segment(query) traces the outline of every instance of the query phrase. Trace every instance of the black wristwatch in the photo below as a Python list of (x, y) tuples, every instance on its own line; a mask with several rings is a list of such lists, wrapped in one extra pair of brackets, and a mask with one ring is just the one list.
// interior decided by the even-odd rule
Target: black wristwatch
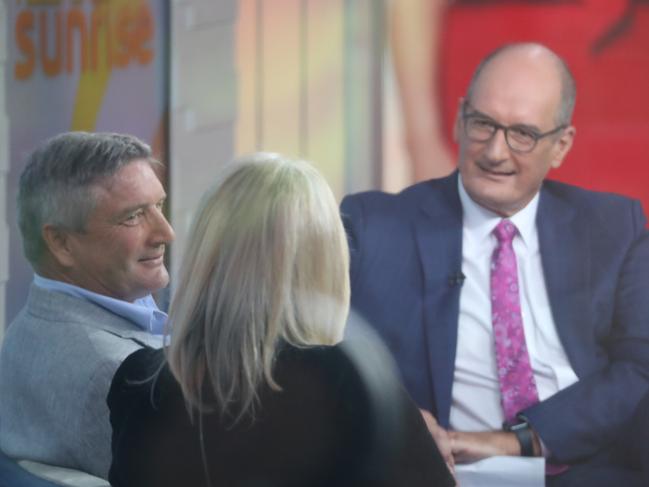
[(516, 436), (521, 448), (521, 456), (526, 457), (534, 457), (534, 434), (528, 420), (523, 416), (517, 416), (515, 422), (505, 422), (503, 425), (503, 430), (514, 433)]

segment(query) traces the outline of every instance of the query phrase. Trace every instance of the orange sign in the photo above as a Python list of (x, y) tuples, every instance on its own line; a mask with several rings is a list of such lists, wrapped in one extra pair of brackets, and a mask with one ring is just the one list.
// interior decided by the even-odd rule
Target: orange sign
[(107, 68), (124, 68), (133, 63), (148, 65), (154, 57), (153, 39), (154, 35), (154, 18), (147, 2), (112, 2), (108, 0), (95, 0), (88, 3), (91, 8), (83, 8), (82, 2), (74, 2), (67, 6), (60, 0), (45, 2), (30, 2), (17, 13), (14, 28), (15, 39), (18, 55), (14, 65), (14, 76), (20, 80), (29, 79), (37, 69), (41, 68), (46, 76), (53, 77), (62, 74), (64, 69), (68, 74), (79, 69), (83, 72), (88, 70), (95, 71), (101, 66)]

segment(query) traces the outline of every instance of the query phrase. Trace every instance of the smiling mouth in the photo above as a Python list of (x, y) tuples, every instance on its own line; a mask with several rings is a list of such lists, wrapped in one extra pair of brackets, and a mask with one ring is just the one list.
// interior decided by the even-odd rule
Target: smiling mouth
[(513, 176), (515, 173), (515, 171), (507, 171), (490, 169), (490, 168), (480, 164), (476, 164), (481, 170), (483, 172), (489, 175), (500, 177), (504, 177)]
[(146, 264), (153, 265), (157, 265), (163, 262), (164, 258), (164, 254), (161, 254), (156, 256), (139, 259), (139, 262)]

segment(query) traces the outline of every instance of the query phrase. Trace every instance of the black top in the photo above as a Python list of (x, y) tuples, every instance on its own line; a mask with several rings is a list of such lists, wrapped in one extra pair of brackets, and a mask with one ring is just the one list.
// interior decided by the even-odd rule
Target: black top
[[(220, 419), (216, 412), (196, 416), (192, 424), (179, 386), (165, 364), (156, 380), (148, 380), (165, 360), (161, 350), (142, 349), (129, 356), (116, 373), (108, 397), (113, 435), (112, 441), (113, 461), (108, 479), (114, 487), (208, 486), (206, 471), (213, 487), (346, 486), (450, 486), (454, 483), (416, 407), (400, 386), (389, 380), (380, 394), (369, 394), (364, 380), (343, 347), (314, 347), (303, 349), (285, 346), (277, 357), (273, 376), (283, 391), (272, 391), (264, 385), (260, 392), (260, 404), (254, 420), (245, 419), (233, 427)], [(389, 404), (375, 405), (368, 397), (389, 397)], [(202, 459), (199, 423), (202, 423), (205, 463)]]

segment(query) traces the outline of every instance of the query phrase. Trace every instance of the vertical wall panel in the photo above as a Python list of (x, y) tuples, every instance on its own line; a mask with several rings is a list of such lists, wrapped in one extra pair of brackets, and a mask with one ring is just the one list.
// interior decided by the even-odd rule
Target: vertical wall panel
[(264, 137), (260, 133), (262, 128), (258, 120), (261, 110), (261, 73), (258, 72), (259, 66), (256, 55), (258, 43), (259, 29), (258, 24), (261, 13), (257, 7), (259, 0), (239, 0), (239, 14), (236, 28), (235, 45), (235, 68), (238, 98), (237, 99), (236, 144), (236, 152), (243, 153), (252, 152), (258, 149), (260, 145), (260, 140)]
[(307, 104), (303, 111), (306, 115), (307, 128), (306, 157), (315, 161), (339, 197), (343, 194), (345, 171), (343, 102), (344, 98), (344, 12), (342, 0), (304, 0), (307, 5), (306, 45), (305, 50), (306, 96), (303, 101)]
[(6, 72), (8, 55), (6, 37), (9, 31), (8, 18), (4, 0), (0, 4), (0, 344), (4, 333), (5, 323), (5, 294), (8, 277), (9, 229), (7, 223), (7, 194), (6, 177), (9, 167), (9, 120), (7, 116), (6, 99)]
[(299, 145), (298, 138), (299, 130), (300, 56), (299, 15), (300, 0), (276, 0), (269, 2), (262, 0), (259, 4), (263, 6), (262, 52), (257, 54), (262, 56), (263, 80), (263, 140), (261, 149), (281, 152), (294, 157), (299, 156)]
[(380, 173), (380, 132), (375, 130), (381, 123), (380, 74), (378, 70), (377, 49), (383, 46), (376, 38), (382, 36), (376, 14), (382, 15), (383, 2), (348, 0), (280, 0), (270, 2), (259, 0), (240, 0), (240, 17), (237, 29), (237, 48), (236, 61), (239, 91), (236, 137), (236, 151), (242, 153), (261, 149), (285, 153), (289, 156), (310, 159), (322, 171), (338, 196), (349, 190), (377, 186), (380, 182), (376, 175)]
[(219, 168), (232, 159), (237, 93), (234, 66), (234, 32), (237, 16), (237, 0), (202, 0), (172, 1), (171, 12), (171, 99), (169, 160), (170, 164), (170, 217), (176, 232), (176, 240), (172, 246), (171, 265), (172, 283), (177, 280), (179, 268), (191, 220), (202, 195), (211, 185)]
[(384, 28), (384, 2), (373, 0), (345, 0), (345, 80), (344, 84), (345, 136), (345, 157), (346, 161), (345, 192), (381, 187), (382, 143), (382, 96)]

